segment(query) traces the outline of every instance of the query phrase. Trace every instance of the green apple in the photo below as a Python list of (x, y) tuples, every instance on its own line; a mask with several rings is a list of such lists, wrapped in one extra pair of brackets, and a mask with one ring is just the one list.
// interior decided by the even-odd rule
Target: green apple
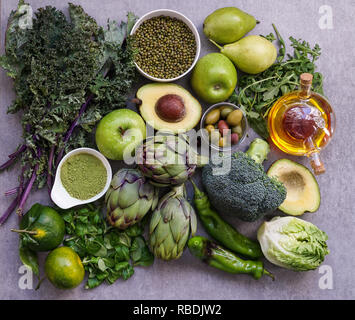
[(99, 123), (96, 130), (96, 143), (99, 150), (104, 156), (112, 160), (124, 160), (125, 155), (130, 156), (146, 137), (146, 128), (144, 120), (134, 111), (127, 109), (119, 109), (113, 111), (105, 116)]
[(237, 71), (233, 64), (227, 57), (220, 53), (210, 53), (201, 58), (197, 63), (192, 73), (191, 82), (192, 88), (200, 98), (209, 103), (216, 103), (226, 101), (232, 94), (237, 84)]

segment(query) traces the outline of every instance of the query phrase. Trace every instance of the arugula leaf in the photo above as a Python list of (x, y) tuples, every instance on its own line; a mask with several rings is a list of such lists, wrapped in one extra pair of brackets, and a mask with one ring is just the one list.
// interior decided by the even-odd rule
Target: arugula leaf
[(239, 85), (239, 91), (234, 93), (230, 98), (230, 102), (241, 106), (247, 116), (250, 125), (254, 131), (267, 140), (269, 134), (267, 124), (267, 114), (274, 103), (283, 95), (296, 89), (299, 83), (299, 78), (302, 73), (313, 73), (313, 91), (323, 94), (323, 77), (321, 73), (315, 71), (316, 67), (315, 63), (322, 51), (317, 43), (312, 49), (310, 44), (304, 40), (294, 38), (290, 37), (291, 46), (294, 50), (293, 55), (286, 54), (286, 46), (285, 42), (274, 25), (275, 36), (273, 33), (263, 37), (272, 42), (278, 39), (280, 45), (278, 57), (276, 61), (270, 68), (259, 74), (255, 75), (244, 75), (240, 78)]

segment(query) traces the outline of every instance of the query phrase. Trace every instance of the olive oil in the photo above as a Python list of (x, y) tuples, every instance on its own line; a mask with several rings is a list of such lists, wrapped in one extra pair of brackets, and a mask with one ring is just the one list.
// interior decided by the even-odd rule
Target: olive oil
[(329, 142), (333, 134), (335, 127), (335, 116), (330, 104), (323, 96), (311, 91), (312, 80), (313, 78), (311, 74), (302, 74), (300, 81), (300, 89), (285, 95), (276, 102), (271, 109), (268, 116), (268, 124), (271, 138), (276, 146), (286, 153), (301, 156), (306, 156), (311, 158), (311, 164), (316, 174), (324, 173), (324, 166), (319, 157), (319, 153)]

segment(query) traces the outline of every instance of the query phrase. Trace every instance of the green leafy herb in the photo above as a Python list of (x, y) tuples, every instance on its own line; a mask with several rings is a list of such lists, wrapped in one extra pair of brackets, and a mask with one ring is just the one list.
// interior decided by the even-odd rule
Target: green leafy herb
[(154, 258), (152, 254), (149, 250), (147, 246), (143, 237), (139, 236), (134, 239), (130, 251), (130, 256), (132, 260), (134, 265), (136, 266), (140, 265), (141, 266), (148, 266), (152, 264), (154, 260)]
[(254, 130), (261, 136), (267, 140), (269, 134), (266, 119), (269, 111), (273, 104), (283, 95), (296, 89), (299, 83), (299, 78), (302, 73), (312, 73), (314, 77), (313, 80), (313, 91), (323, 94), (323, 77), (321, 73), (315, 71), (316, 69), (315, 61), (320, 57), (321, 49), (317, 43), (312, 49), (308, 42), (290, 37), (289, 39), (294, 50), (293, 55), (286, 54), (286, 44), (274, 24), (273, 26), (276, 36), (272, 33), (264, 37), (272, 42), (278, 39), (280, 44), (279, 54), (275, 64), (265, 71), (256, 75), (243, 75), (239, 82), (239, 92), (232, 95), (230, 101), (241, 106), (247, 114), (249, 123)]
[(109, 21), (106, 29), (99, 27), (94, 19), (85, 13), (81, 6), (69, 4), (69, 21), (64, 13), (50, 6), (38, 9), (33, 20), (33, 27), (27, 29), (18, 24), (22, 15), (20, 8), (27, 3), (20, 0), (17, 10), (13, 11), (9, 17), (5, 43), (5, 55), (0, 56), (0, 65), (14, 81), (15, 99), (8, 109), (9, 113), (21, 112), (24, 141), (5, 164), (0, 166), (0, 170), (8, 168), (19, 160), (22, 164), (21, 182), (16, 199), (0, 219), (1, 225), (17, 206), (20, 215), (31, 188), (35, 185), (40, 188), (47, 184), (51, 188), (53, 175), (58, 164), (64, 154), (74, 148), (92, 145), (92, 130), (97, 122), (105, 115), (114, 109), (125, 107), (127, 93), (134, 81), (136, 73), (133, 60), (134, 56), (130, 39), (126, 39), (136, 18), (132, 13), (128, 13), (128, 21), (118, 24), (114, 21)]
[(87, 290), (96, 287), (105, 281), (109, 284), (114, 283), (117, 279), (121, 278), (125, 280), (131, 277), (134, 272), (134, 266), (148, 266), (152, 264), (155, 259), (149, 250), (143, 236), (144, 224), (137, 224), (124, 231), (121, 231), (108, 225), (101, 215), (101, 208), (88, 205), (83, 207), (60, 211), (66, 224), (66, 232), (68, 236), (64, 241), (64, 245), (68, 246), (75, 250), (81, 258), (85, 268), (88, 273)]
[(22, 241), (20, 241), (19, 252), (19, 256), (22, 263), (32, 270), (33, 273), (38, 277), (39, 277), (39, 268), (38, 257), (36, 252), (23, 245)]

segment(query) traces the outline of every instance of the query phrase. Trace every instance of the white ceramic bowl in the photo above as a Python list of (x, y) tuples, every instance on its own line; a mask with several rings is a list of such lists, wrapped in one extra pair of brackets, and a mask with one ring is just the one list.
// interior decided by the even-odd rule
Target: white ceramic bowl
[(201, 45), (200, 40), (199, 34), (194, 24), (183, 14), (173, 10), (165, 9), (160, 9), (149, 12), (141, 17), (135, 24), (132, 29), (130, 34), (133, 35), (141, 24), (145, 21), (153, 17), (162, 16), (167, 16), (171, 17), (176, 18), (184, 22), (190, 29), (193, 33), (195, 38), (196, 44), (196, 53), (195, 58), (192, 64), (188, 70), (184, 73), (175, 78), (167, 79), (162, 79), (151, 76), (145, 72), (135, 63), (137, 70), (145, 77), (153, 81), (160, 82), (170, 82), (175, 81), (183, 77), (189, 73), (193, 68), (197, 62), (199, 58)]
[[(112, 178), (112, 170), (110, 165), (108, 161), (101, 153), (96, 150), (89, 148), (78, 148), (66, 154), (60, 162), (57, 169), (56, 174), (55, 181), (51, 193), (51, 198), (54, 203), (59, 207), (63, 209), (67, 209), (72, 207), (89, 203), (93, 202), (104, 196), (110, 186)], [(95, 196), (91, 198), (86, 200), (82, 200), (72, 197), (66, 190), (63, 185), (61, 181), (60, 174), (61, 168), (64, 162), (70, 157), (74, 155), (81, 153), (87, 153), (92, 155), (98, 158), (102, 162), (106, 169), (107, 175), (107, 180), (105, 186), (101, 192)]]

